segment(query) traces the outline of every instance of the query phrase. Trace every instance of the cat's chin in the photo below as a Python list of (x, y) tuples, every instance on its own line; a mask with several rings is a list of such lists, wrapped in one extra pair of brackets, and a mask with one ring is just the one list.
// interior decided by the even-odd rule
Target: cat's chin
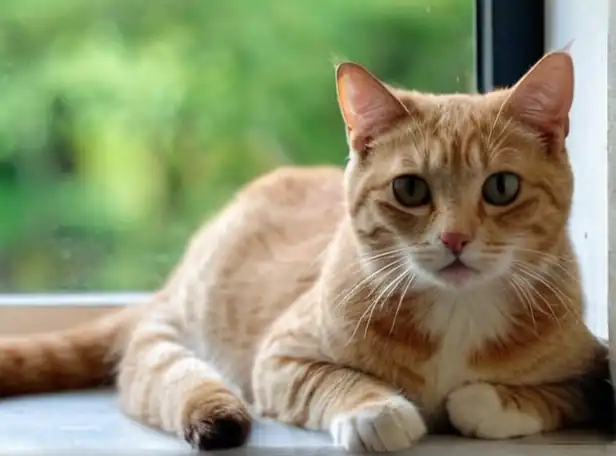
[(438, 285), (445, 288), (456, 289), (468, 288), (482, 281), (483, 274), (478, 270), (458, 260), (455, 261), (431, 274)]

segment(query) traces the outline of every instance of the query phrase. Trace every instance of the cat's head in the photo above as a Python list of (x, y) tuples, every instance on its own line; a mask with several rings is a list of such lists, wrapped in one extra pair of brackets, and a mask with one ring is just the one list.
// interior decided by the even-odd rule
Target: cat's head
[(550, 252), (564, 240), (573, 192), (573, 176), (565, 148), (573, 90), (573, 64), (568, 52), (560, 51), (546, 55), (513, 87), (482, 95), (436, 95), (400, 90), (387, 86), (365, 69), (354, 63), (342, 63), (336, 70), (338, 98), (347, 133), (350, 155), (346, 173), (347, 204), (353, 227), (366, 262), (374, 267), (409, 268), (420, 283), (456, 289), (496, 279), (530, 276), (555, 258)]

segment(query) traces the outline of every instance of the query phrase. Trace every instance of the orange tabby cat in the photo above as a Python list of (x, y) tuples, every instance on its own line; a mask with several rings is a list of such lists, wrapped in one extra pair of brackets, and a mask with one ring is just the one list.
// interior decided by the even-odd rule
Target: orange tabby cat
[(151, 302), (70, 331), (0, 342), (0, 393), (5, 395), (98, 385), (116, 370), (123, 411), (137, 420), (183, 437), (199, 449), (240, 446), (249, 434), (251, 419), (246, 403), (258, 414), (307, 428), (329, 431), (336, 445), (352, 450), (394, 451), (410, 447), (425, 434), (449, 422), (464, 435), (497, 439), (536, 433), (592, 419), (592, 403), (587, 398), (587, 382), (605, 362), (606, 349), (583, 324), (582, 292), (575, 258), (566, 228), (573, 190), (573, 177), (565, 148), (573, 89), (573, 65), (567, 52), (546, 54), (514, 87), (484, 95), (432, 95), (389, 88), (357, 64), (345, 63), (336, 68), (338, 96), (350, 147), (350, 159), (345, 171), (326, 167), (281, 169), (251, 183), (213, 220), (195, 235), (176, 271)]

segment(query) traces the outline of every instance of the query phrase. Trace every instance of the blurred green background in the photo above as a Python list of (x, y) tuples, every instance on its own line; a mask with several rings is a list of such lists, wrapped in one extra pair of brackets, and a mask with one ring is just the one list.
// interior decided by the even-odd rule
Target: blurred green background
[(346, 152), (343, 128), (335, 98), (333, 63), (346, 58), (364, 64), (387, 82), (429, 91), (465, 91), (474, 90), (473, 0), (2, 0), (0, 20), (0, 292), (113, 291), (139, 291), (157, 288), (180, 256), (189, 234), (250, 178), (282, 164), (344, 163)]

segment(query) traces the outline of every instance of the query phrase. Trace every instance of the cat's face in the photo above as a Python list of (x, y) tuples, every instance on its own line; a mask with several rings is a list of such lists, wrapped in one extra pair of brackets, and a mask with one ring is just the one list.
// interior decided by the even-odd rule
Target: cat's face
[[(388, 90), (375, 80), (365, 79), (359, 68), (354, 66), (355, 87), (339, 85), (340, 96), (355, 97), (355, 105), (341, 104), (349, 133), (351, 156), (346, 174), (348, 205), (353, 225), (369, 267), (375, 271), (411, 271), (417, 283), (457, 289), (497, 279), (518, 282), (518, 286), (538, 275), (546, 263), (555, 261), (549, 252), (562, 238), (569, 214), (573, 187), (573, 177), (564, 147), (570, 102), (569, 87), (563, 87), (555, 101), (569, 106), (543, 106), (539, 113), (549, 113), (550, 119), (528, 117), (536, 114), (537, 103), (550, 101), (539, 91), (544, 87), (531, 79), (532, 85), (523, 81), (514, 88), (484, 96), (447, 95), (439, 96)], [(565, 66), (569, 61), (567, 56), (561, 61)]]

